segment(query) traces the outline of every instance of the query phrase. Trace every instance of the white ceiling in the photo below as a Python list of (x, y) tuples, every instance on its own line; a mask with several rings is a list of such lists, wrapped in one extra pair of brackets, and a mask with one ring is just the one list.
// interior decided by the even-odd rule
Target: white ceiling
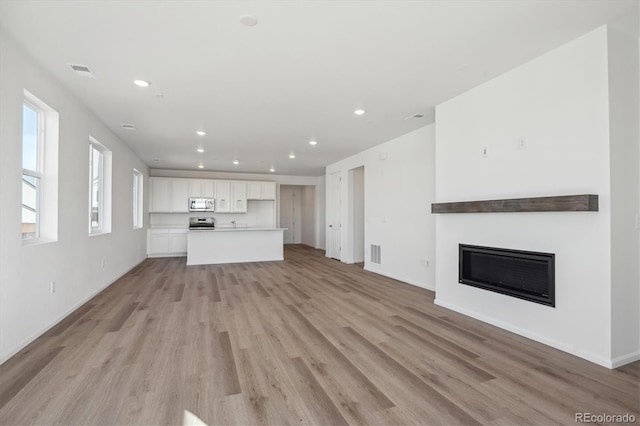
[[(85, 103), (152, 168), (195, 169), (201, 161), (207, 170), (266, 173), (272, 165), (278, 174), (321, 175), (328, 164), (433, 122), (435, 105), (637, 8), (638, 0), (620, 1), (523, 1), (151, 1), (114, 1), (0, 0), (0, 26)], [(78, 77), (67, 63), (85, 64), (95, 73), (96, 79)], [(259, 21), (255, 27), (242, 26), (238, 20), (242, 14), (253, 14)], [(145, 89), (133, 86), (133, 79), (146, 79), (153, 84)], [(122, 122), (135, 125), (135, 131), (121, 129)], [(368, 112), (360, 118), (352, 112), (361, 107)], [(404, 119), (416, 113), (426, 114), (424, 119)], [(204, 138), (194, 134), (199, 128), (209, 132)], [(315, 148), (307, 143), (312, 137), (319, 142)], [(207, 151), (201, 155), (195, 151), (200, 145)], [(296, 159), (287, 158), (294, 151)]]

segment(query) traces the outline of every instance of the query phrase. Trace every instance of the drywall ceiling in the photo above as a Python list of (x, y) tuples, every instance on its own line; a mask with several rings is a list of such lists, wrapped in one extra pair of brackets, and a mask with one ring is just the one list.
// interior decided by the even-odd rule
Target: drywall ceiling
[[(266, 173), (273, 166), (277, 174), (322, 175), (326, 165), (433, 122), (435, 105), (637, 8), (637, 1), (460, 1), (111, 1), (1, 0), (0, 25), (23, 48), (75, 94), (152, 168), (196, 169), (201, 162), (206, 170)], [(69, 68), (69, 63), (87, 65), (96, 78), (80, 77)], [(240, 16), (251, 14), (259, 21), (253, 28), (241, 24)], [(132, 84), (134, 79), (149, 80), (152, 86), (143, 89)], [(358, 107), (367, 111), (362, 117), (352, 114)], [(133, 124), (136, 130), (124, 130), (120, 124)], [(406, 119), (416, 113), (425, 114), (423, 119)], [(207, 136), (197, 136), (196, 130), (206, 130)], [(319, 142), (315, 147), (308, 144), (310, 138)]]

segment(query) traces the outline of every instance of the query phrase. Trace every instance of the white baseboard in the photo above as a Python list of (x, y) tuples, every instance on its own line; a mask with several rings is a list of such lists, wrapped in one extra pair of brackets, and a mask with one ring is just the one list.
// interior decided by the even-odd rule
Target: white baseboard
[(172, 253), (152, 254), (147, 254), (147, 258), (156, 258), (175, 257), (186, 257), (187, 253), (185, 252), (183, 253)]
[(615, 358), (611, 360), (612, 367), (610, 367), (614, 369), (636, 361), (640, 360), (640, 351), (637, 351), (621, 356)]
[(364, 269), (370, 272), (390, 278), (412, 285), (429, 290), (434, 291), (436, 289), (424, 283), (418, 282), (414, 280), (408, 279), (408, 278), (371, 269), (365, 264)]
[(88, 296), (68, 310), (63, 314), (34, 333), (22, 341), (22, 342), (12, 349), (5, 355), (0, 358), (0, 365), (1, 365), (45, 333), (67, 317), (98, 294), (121, 278), (132, 270), (145, 260), (145, 258), (114, 279), (97, 289)]
[(534, 333), (529, 330), (520, 328), (484, 315), (440, 300), (436, 297), (434, 301), (435, 304), (470, 317), (495, 326), (517, 334), (563, 351), (610, 369), (615, 368), (612, 360), (571, 346), (559, 341)]

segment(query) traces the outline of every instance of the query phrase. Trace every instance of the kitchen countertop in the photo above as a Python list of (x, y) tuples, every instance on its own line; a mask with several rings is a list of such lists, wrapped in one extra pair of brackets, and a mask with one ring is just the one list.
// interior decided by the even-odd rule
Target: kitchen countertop
[(228, 228), (202, 229), (190, 229), (189, 232), (243, 232), (252, 231), (283, 231), (288, 228), (278, 228), (256, 227), (244, 227), (234, 228), (230, 227)]

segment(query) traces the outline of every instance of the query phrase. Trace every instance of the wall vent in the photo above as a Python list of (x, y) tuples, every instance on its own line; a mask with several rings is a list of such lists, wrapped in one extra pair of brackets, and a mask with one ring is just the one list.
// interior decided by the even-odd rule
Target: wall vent
[(87, 66), (78, 64), (68, 64), (74, 72), (75, 71), (79, 76), (95, 78), (95, 76), (92, 72)]
[(418, 113), (411, 115), (405, 118), (405, 120), (416, 119), (420, 119), (424, 118), (424, 114)]
[(381, 246), (379, 245), (373, 245), (372, 243), (371, 248), (371, 262), (377, 264), (381, 264)]

